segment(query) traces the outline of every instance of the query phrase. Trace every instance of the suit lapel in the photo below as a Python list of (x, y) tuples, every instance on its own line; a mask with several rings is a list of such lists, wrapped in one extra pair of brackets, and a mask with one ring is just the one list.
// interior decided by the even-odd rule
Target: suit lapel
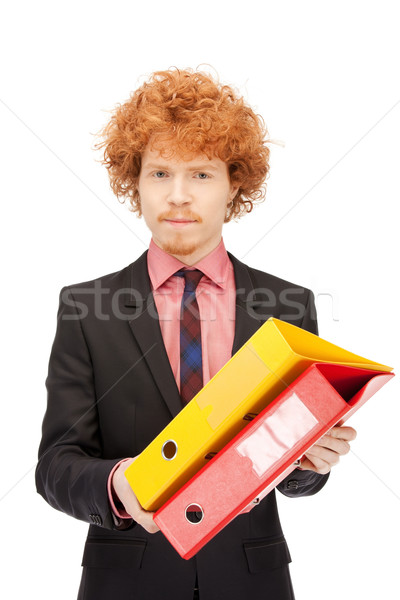
[[(132, 311), (132, 319), (128, 319), (129, 326), (142, 352), (143, 358), (146, 362), (161, 394), (173, 417), (177, 415), (183, 407), (179, 392), (170, 364), (162, 336), (159, 320), (147, 267), (147, 249), (127, 270), (128, 275), (127, 286), (124, 303), (125, 307)], [(261, 318), (257, 318), (257, 309), (262, 303), (254, 299), (251, 293), (251, 301), (248, 297), (254, 288), (247, 266), (228, 252), (234, 268), (236, 291), (235, 331), (231, 355), (235, 354), (239, 349), (260, 326), (263, 322)]]
[(260, 316), (257, 315), (257, 310), (264, 307), (265, 303), (255, 298), (253, 292), (254, 288), (248, 267), (229, 252), (227, 252), (234, 268), (236, 291), (235, 333), (231, 355), (235, 354), (259, 328), (265, 320)]

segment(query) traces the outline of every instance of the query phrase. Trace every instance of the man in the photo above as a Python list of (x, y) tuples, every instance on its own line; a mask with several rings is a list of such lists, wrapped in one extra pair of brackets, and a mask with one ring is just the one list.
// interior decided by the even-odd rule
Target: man
[[(229, 87), (216, 84), (207, 74), (185, 70), (158, 71), (124, 104), (118, 107), (103, 132), (104, 162), (109, 170), (111, 186), (117, 195), (129, 197), (133, 211), (143, 216), (152, 236), (149, 249), (125, 269), (88, 282), (62, 287), (56, 333), (51, 353), (47, 380), (48, 400), (36, 474), (37, 490), (51, 506), (90, 524), (82, 562), (83, 570), (78, 600), (120, 598), (191, 600), (200, 596), (202, 600), (262, 597), (283, 600), (294, 599), (288, 566), (291, 559), (279, 521), (274, 490), (251, 511), (236, 518), (188, 562), (181, 558), (152, 521), (153, 514), (142, 509), (123, 472), (181, 409), (271, 315), (318, 334), (312, 291), (245, 265), (225, 249), (222, 237), (222, 224), (251, 210), (262, 195), (261, 188), (269, 168), (263, 121)], [(284, 495), (296, 497), (314, 494), (324, 486), (331, 470), (357, 433), (350, 427), (335, 427), (303, 456), (302, 465), (277, 486)], [(189, 343), (197, 346), (196, 364), (187, 364), (187, 333), (182, 324), (191, 308)]]

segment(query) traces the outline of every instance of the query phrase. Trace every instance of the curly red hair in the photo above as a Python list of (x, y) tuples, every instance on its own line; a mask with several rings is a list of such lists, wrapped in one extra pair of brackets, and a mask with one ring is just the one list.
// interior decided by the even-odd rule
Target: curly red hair
[(148, 81), (142, 84), (125, 103), (117, 105), (110, 120), (98, 135), (104, 140), (94, 145), (96, 149), (104, 148), (102, 164), (108, 169), (111, 188), (117, 197), (129, 198), (134, 213), (142, 214), (137, 188), (141, 167), (141, 156), (151, 138), (151, 146), (159, 150), (164, 158), (175, 156), (184, 159), (199, 154), (205, 154), (208, 158), (217, 157), (227, 164), (231, 183), (240, 186), (224, 222), (251, 212), (254, 203), (263, 201), (266, 189), (265, 180), (269, 172), (269, 151), (266, 138), (268, 132), (262, 117), (258, 115), (227, 85), (222, 85), (206, 73), (189, 69), (173, 69), (154, 72)]

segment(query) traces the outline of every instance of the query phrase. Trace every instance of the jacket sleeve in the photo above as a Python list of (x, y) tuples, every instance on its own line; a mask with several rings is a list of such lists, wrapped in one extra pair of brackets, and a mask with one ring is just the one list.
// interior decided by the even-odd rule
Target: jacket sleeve
[[(322, 489), (329, 477), (330, 473), (324, 474), (320, 474), (310, 470), (296, 469), (291, 473), (277, 485), (277, 489), (286, 496), (291, 497), (300, 497), (313, 495)], [(300, 326), (304, 329), (318, 336), (318, 328), (315, 301), (313, 292), (310, 289), (302, 322)]]
[(133, 527), (137, 523), (132, 519), (118, 519), (111, 509), (107, 488), (108, 477), (113, 467), (123, 458), (107, 459), (102, 458), (102, 448), (97, 409), (97, 404), (102, 399), (96, 397), (90, 353), (85, 339), (79, 314), (71, 292), (67, 286), (60, 291), (56, 333), (50, 355), (47, 378), (45, 383), (47, 390), (47, 406), (42, 425), (42, 436), (39, 448), (35, 477), (37, 492), (54, 508), (80, 520), (109, 529), (121, 530)]

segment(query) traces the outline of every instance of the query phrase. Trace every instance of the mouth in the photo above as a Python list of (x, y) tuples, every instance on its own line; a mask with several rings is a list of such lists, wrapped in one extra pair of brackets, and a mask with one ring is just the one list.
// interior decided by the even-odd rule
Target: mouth
[(181, 218), (176, 218), (172, 219), (164, 219), (168, 221), (179, 222), (193, 222), (195, 221), (191, 219)]
[(195, 220), (179, 219), (165, 219), (166, 222), (173, 226), (180, 227), (188, 226), (189, 225), (196, 222)]

